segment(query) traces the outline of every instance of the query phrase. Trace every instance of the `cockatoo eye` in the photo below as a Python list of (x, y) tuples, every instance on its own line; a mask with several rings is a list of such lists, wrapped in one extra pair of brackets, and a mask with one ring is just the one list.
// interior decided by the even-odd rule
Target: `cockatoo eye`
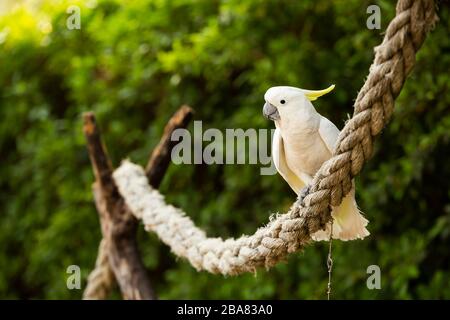
[(281, 104), (285, 104), (286, 101), (284, 99), (280, 101)]

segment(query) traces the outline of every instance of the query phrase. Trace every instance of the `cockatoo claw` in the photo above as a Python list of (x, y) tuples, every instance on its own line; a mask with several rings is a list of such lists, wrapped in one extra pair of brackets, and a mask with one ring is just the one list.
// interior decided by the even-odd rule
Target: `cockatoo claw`
[(304, 204), (304, 199), (309, 192), (310, 188), (310, 185), (307, 185), (303, 188), (302, 188), (298, 197), (298, 200), (303, 207)]

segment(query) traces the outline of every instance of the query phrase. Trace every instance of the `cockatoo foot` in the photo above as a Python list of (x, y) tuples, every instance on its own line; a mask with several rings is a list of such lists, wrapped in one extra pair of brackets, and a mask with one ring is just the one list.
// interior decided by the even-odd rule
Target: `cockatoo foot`
[(307, 185), (303, 188), (302, 188), (298, 197), (298, 200), (302, 206), (304, 203), (304, 199), (309, 192), (310, 188), (310, 185)]

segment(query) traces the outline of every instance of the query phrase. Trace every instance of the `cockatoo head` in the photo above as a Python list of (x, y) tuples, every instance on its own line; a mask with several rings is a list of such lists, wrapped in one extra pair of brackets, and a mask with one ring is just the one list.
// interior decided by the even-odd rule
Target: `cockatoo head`
[(323, 90), (307, 90), (294, 87), (284, 86), (279, 86), (268, 89), (264, 96), (266, 102), (263, 108), (263, 113), (265, 117), (271, 120), (276, 121), (283, 119), (287, 119), (297, 112), (309, 112), (315, 108), (310, 103), (319, 97), (333, 90), (335, 85), (333, 85)]

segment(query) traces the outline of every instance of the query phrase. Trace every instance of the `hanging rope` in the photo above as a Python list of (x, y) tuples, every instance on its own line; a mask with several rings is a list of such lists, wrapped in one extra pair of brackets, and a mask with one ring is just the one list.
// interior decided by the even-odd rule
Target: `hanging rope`
[(134, 215), (143, 221), (146, 230), (155, 232), (164, 243), (168, 245), (177, 256), (184, 257), (198, 270), (233, 275), (245, 272), (253, 272), (260, 266), (271, 267), (284, 258), (289, 253), (302, 249), (311, 241), (310, 235), (323, 228), (330, 220), (330, 205), (337, 206), (351, 189), (351, 181), (361, 170), (364, 163), (370, 158), (373, 148), (373, 138), (378, 135), (392, 116), (395, 100), (415, 62), (415, 55), (421, 46), (427, 33), (434, 25), (437, 20), (433, 0), (399, 0), (396, 9), (396, 15), (387, 28), (383, 42), (375, 50), (375, 58), (366, 81), (359, 93), (354, 105), (354, 113), (341, 132), (332, 158), (323, 164), (315, 176), (303, 203), (296, 202), (286, 214), (280, 215), (266, 226), (259, 229), (252, 236), (243, 236), (237, 239), (207, 238), (204, 232), (195, 226), (183, 211), (165, 203), (163, 196), (149, 186), (143, 168), (126, 161), (114, 172), (114, 178), (121, 194)]
[(332, 271), (333, 264), (332, 253), (332, 245), (333, 225), (333, 221), (332, 219), (331, 223), (329, 239), (329, 247), (327, 259), (328, 282), (327, 287), (327, 300), (330, 300), (331, 293)]

